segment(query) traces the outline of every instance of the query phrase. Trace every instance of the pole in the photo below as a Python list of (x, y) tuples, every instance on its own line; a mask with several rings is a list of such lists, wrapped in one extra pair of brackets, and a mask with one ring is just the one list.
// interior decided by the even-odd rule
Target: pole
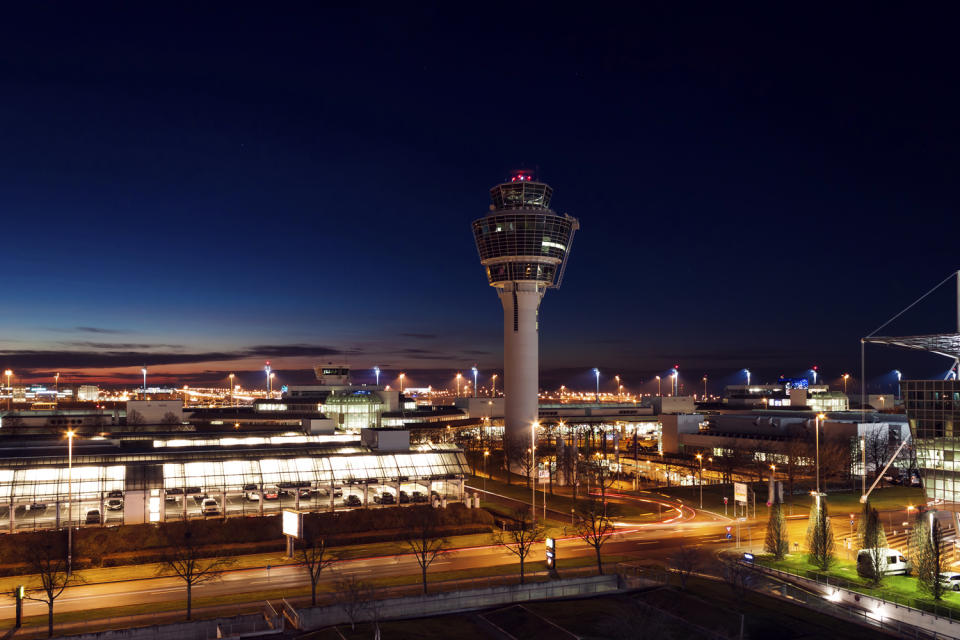
[(820, 415), (818, 414), (815, 419), (815, 456), (816, 464), (815, 462), (816, 474), (816, 492), (819, 497), (820, 491), (819, 454), (819, 435)]
[[(69, 577), (72, 573), (72, 443), (74, 434), (73, 431), (68, 431), (68, 498), (67, 502), (68, 510), (68, 516), (67, 520), (68, 534), (67, 565), (67, 574)], [(187, 498), (184, 494), (184, 500)]]
[[(531, 426), (531, 446), (530, 450), (531, 454), (531, 475), (534, 475), (536, 471), (535, 458), (535, 435), (536, 421)], [(532, 522), (535, 522), (536, 511), (535, 506), (535, 497), (536, 477), (530, 478), (531, 486), (531, 518)]]
[(861, 441), (862, 470), (862, 496), (866, 494), (866, 489), (865, 485), (867, 469), (866, 464), (865, 436), (862, 435), (860, 439)]

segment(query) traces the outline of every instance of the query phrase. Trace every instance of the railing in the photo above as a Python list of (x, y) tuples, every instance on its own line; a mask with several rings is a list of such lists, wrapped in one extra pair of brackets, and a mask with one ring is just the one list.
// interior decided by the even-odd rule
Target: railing
[[(783, 570), (756, 564), (741, 562), (744, 566), (782, 579), (786, 576), (812, 581), (817, 584), (845, 590), (856, 598), (861, 597), (870, 598), (884, 605), (888, 605), (894, 609), (902, 609), (916, 614), (922, 617), (932, 617), (951, 625), (958, 622), (953, 619), (954, 609), (927, 603), (918, 603), (913, 599), (914, 604), (922, 604), (925, 608), (919, 608), (907, 603), (907, 598), (898, 598), (894, 593), (892, 599), (866, 593), (850, 587), (854, 584), (844, 579), (827, 576), (811, 571), (802, 573), (788, 570)], [(828, 605), (860, 619), (865, 619), (878, 626), (886, 625), (905, 626), (928, 635), (916, 637), (956, 638), (960, 639), (960, 635), (948, 635), (924, 630), (914, 625), (873, 616), (864, 609), (854, 609), (825, 600), (823, 597), (807, 593), (813, 600), (807, 603), (816, 602), (817, 606)], [(906, 637), (915, 637), (912, 630)]]

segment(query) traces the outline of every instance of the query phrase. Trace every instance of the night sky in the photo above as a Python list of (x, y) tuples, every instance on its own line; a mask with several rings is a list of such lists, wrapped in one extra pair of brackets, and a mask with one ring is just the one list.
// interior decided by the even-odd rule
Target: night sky
[[(304, 381), (315, 362), (345, 361), (355, 368), (383, 367), (387, 381), (405, 369), (409, 384), (441, 384), (477, 363), (483, 376), (502, 367), (502, 310), (479, 264), (469, 224), (488, 210), (488, 189), (517, 168), (529, 168), (555, 188), (554, 207), (581, 220), (562, 290), (548, 292), (541, 313), (543, 384), (591, 387), (590, 367), (621, 374), (629, 388), (677, 363), (693, 391), (706, 371), (718, 387), (750, 366), (755, 381), (796, 374), (817, 363), (828, 380), (859, 371), (859, 339), (957, 268), (958, 101), (956, 16), (936, 8), (871, 4), (767, 6), (664, 5), (646, 8), (466, 4), (427, 9), (408, 3), (385, 12), (322, 9), (310, 4), (36, 3), (31, 7), (7, 6), (0, 30), (0, 274), (0, 363), (27, 381), (62, 371), (65, 379), (136, 380), (145, 362), (155, 381), (216, 382), (233, 370), (260, 384), (263, 360), (271, 360), (281, 382)], [(889, 328), (892, 334), (956, 329), (953, 290), (948, 287)], [(896, 365), (910, 378), (942, 374), (949, 361), (870, 347), (867, 379), (878, 382)]]

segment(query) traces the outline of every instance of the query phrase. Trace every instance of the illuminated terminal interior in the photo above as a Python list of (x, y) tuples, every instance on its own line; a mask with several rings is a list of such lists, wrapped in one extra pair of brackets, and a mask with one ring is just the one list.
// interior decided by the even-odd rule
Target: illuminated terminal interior
[[(186, 434), (79, 439), (73, 441), (72, 474), (66, 439), (32, 439), (0, 447), (0, 532), (61, 527), (70, 519), (79, 525), (124, 524), (217, 516), (236, 516), (278, 513), (285, 508), (316, 511), (337, 510), (361, 506), (395, 505), (462, 499), (466, 461), (461, 450), (451, 444), (418, 445), (400, 450), (385, 450), (362, 445), (355, 435), (307, 435), (293, 434), (211, 438), (211, 433), (193, 438)], [(73, 504), (68, 511), (68, 495)]]

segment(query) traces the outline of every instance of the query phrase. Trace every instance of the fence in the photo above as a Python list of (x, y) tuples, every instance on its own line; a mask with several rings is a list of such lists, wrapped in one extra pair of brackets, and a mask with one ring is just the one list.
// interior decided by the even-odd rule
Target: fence
[(275, 625), (275, 620), (267, 618), (266, 613), (259, 613), (212, 619), (135, 628), (109, 630), (70, 636), (66, 636), (67, 640), (211, 640), (217, 638), (248, 638), (278, 634), (283, 632), (283, 625)]
[(934, 609), (947, 614), (943, 616), (896, 601), (864, 594), (850, 589), (848, 581), (810, 572), (811, 576), (742, 562), (742, 565), (759, 572), (784, 580), (798, 582), (802, 585), (818, 588), (827, 595), (818, 595), (790, 583), (779, 585), (780, 595), (799, 601), (837, 616), (849, 618), (896, 633), (905, 638), (955, 639), (960, 640), (960, 622), (953, 618), (953, 612), (950, 608), (933, 605)]

